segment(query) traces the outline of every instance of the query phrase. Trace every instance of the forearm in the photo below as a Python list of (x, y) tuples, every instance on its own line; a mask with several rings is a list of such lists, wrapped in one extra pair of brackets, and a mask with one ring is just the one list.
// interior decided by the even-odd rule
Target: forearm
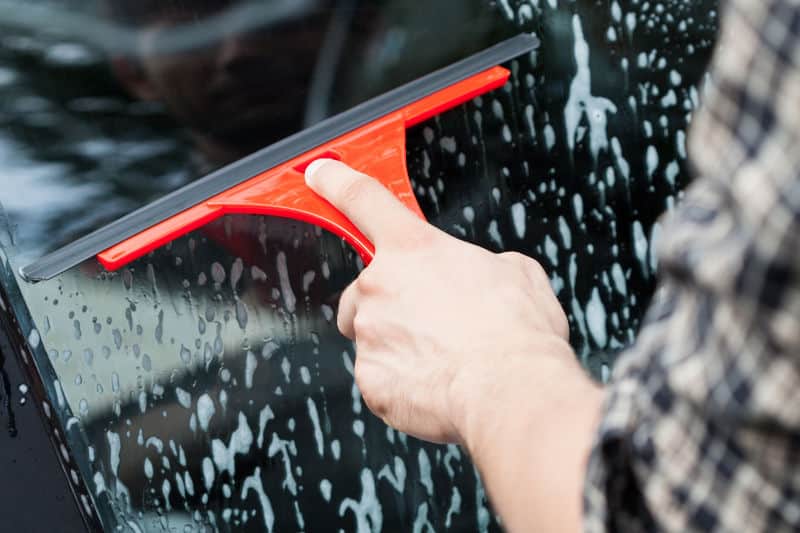
[(555, 342), (541, 348), (545, 350), (568, 350), (569, 354), (527, 354), (523, 357), (503, 358), (492, 372), (473, 385), (475, 391), (484, 391), (465, 412), (464, 424), (464, 441), (484, 481), (491, 501), (508, 531), (580, 531), (582, 518), (582, 494), (586, 464), (599, 417), (603, 398), (603, 390), (591, 381), (570, 358), (574, 358), (567, 344)]

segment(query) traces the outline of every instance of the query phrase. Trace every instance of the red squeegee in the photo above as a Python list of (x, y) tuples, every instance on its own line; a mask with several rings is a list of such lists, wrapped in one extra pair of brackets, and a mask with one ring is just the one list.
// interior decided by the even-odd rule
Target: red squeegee
[(416, 214), (423, 217), (412, 190), (406, 166), (406, 130), (436, 115), (504, 85), (510, 76), (508, 70), (497, 65), (534, 49), (539, 41), (531, 35), (521, 35), (354, 108), (220, 170), (141, 209), (57, 251), (22, 269), (22, 276), (31, 282), (49, 279), (95, 255), (107, 270), (117, 270), (145, 254), (224, 215), (231, 214), (271, 215), (299, 220), (320, 226), (340, 236), (353, 246), (367, 263), (373, 258), (374, 248), (361, 232), (340, 212), (309, 189), (304, 182), (303, 172), (311, 162), (320, 158), (333, 158), (377, 179)]

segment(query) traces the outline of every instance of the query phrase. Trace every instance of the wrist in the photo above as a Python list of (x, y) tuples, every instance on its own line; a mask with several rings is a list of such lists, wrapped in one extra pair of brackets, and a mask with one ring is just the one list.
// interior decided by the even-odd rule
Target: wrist
[(587, 464), (602, 410), (603, 392), (586, 374), (578, 364), (572, 351), (564, 341), (556, 342), (537, 339), (537, 344), (522, 354), (493, 361), (493, 367), (485, 372), (483, 380), (473, 376), (471, 394), (461, 391), (464, 409), (458, 423), (463, 443), (479, 472), (495, 511), (499, 513), (508, 531), (528, 531), (535, 519), (539, 531), (579, 531), (582, 519), (582, 497)]
[(588, 411), (586, 424), (591, 425), (602, 401), (602, 388), (591, 380), (577, 362), (574, 352), (566, 341), (556, 336), (549, 338), (540, 338), (535, 345), (510, 355), (488, 359), (482, 364), (464, 370), (451, 385), (450, 398), (454, 425), (461, 444), (474, 459), (490, 447), (498, 434), (522, 428), (526, 431), (546, 431), (549, 424), (556, 423), (575, 412)]

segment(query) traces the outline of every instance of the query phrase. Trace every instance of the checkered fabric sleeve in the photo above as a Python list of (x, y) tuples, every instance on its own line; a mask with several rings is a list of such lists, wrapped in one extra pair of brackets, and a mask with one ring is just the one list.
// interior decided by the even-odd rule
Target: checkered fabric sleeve
[(635, 346), (620, 359), (611, 379), (601, 422), (589, 462), (584, 495), (585, 530), (589, 532), (614, 531), (800, 531), (800, 0), (728, 0), (724, 7), (719, 44), (712, 63), (710, 85), (690, 135), (690, 155), (697, 179), (666, 224), (659, 247), (661, 284)]

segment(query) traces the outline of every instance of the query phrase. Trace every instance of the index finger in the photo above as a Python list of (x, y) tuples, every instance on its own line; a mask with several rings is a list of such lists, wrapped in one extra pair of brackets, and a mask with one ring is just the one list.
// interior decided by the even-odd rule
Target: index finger
[(398, 243), (419, 227), (421, 220), (376, 179), (356, 171), (343, 163), (330, 159), (319, 159), (310, 164), (305, 173), (306, 182), (311, 189), (331, 203), (351, 220), (362, 233), (377, 247), (384, 244)]

